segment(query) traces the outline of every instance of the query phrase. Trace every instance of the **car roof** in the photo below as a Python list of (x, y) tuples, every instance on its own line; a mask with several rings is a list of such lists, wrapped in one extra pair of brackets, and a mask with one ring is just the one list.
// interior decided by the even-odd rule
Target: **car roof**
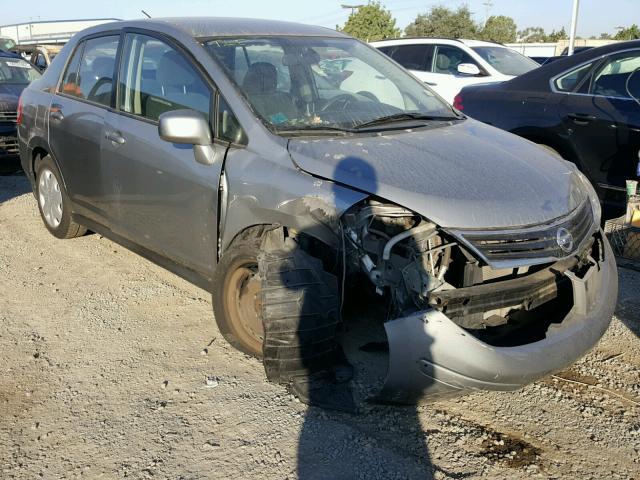
[(18, 54), (15, 53), (2, 50), (0, 50), (0, 57), (5, 58), (18, 58), (22, 59), (22, 57)]
[(505, 88), (512, 89), (546, 89), (549, 84), (549, 80), (554, 77), (577, 66), (597, 60), (604, 56), (618, 52), (633, 49), (640, 49), (640, 40), (634, 40), (630, 41), (618, 42), (599, 47), (593, 48), (568, 56), (559, 57), (558, 60), (542, 65), (538, 68), (517, 77), (503, 84)]
[(491, 42), (478, 40), (447, 38), (423, 37), (406, 37), (404, 38), (392, 39), (373, 42), (370, 43), (374, 46), (388, 46), (404, 44), (418, 44), (422, 43), (425, 44), (438, 43), (453, 44), (453, 45), (462, 43), (463, 44), (470, 47), (483, 46), (497, 46), (505, 48), (502, 44)]
[(115, 27), (119, 28), (134, 27), (152, 30), (156, 27), (161, 28), (168, 25), (181, 30), (193, 37), (198, 38), (229, 36), (263, 36), (280, 35), (303, 36), (340, 37), (348, 38), (349, 36), (328, 28), (283, 21), (225, 17), (167, 17), (165, 18), (158, 18), (113, 22), (107, 23), (91, 28), (92, 32), (112, 29)]

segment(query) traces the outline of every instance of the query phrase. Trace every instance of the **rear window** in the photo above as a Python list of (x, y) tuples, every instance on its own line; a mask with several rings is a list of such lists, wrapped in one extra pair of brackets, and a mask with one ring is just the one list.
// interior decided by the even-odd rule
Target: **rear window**
[(0, 84), (28, 84), (32, 81), (40, 78), (40, 74), (36, 69), (32, 67), (30, 63), (22, 59), (16, 58), (0, 58)]

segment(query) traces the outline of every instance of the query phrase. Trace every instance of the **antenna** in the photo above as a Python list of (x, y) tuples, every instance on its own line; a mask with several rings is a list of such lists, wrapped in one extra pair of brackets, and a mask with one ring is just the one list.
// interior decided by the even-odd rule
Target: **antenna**
[(146, 17), (150, 19), (151, 17), (152, 19), (151, 15), (148, 14), (145, 10), (141, 10), (141, 11)]

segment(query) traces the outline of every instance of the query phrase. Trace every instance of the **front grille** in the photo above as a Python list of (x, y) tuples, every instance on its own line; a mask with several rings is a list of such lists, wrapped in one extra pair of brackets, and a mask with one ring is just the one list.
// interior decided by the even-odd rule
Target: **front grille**
[(12, 155), (19, 153), (18, 140), (14, 137), (0, 137), (0, 153), (7, 155), (8, 154)]
[[(518, 229), (503, 230), (467, 231), (460, 230), (450, 232), (464, 244), (472, 249), (488, 264), (495, 268), (501, 268), (550, 262), (565, 258), (579, 250), (596, 227), (591, 206), (588, 200), (569, 214), (551, 223)], [(571, 248), (567, 251), (562, 249), (558, 240), (559, 230), (562, 238), (567, 239), (567, 231), (571, 236), (573, 240)]]
[(3, 111), (5, 112), (0, 112), (0, 123), (17, 123), (17, 112), (11, 112)]

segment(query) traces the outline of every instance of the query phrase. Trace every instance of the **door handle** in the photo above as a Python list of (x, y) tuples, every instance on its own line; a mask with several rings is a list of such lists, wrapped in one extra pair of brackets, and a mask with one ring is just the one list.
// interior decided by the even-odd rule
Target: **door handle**
[(105, 134), (105, 138), (110, 141), (116, 144), (121, 145), (125, 144), (127, 140), (118, 133), (114, 132), (108, 132)]
[(425, 81), (424, 83), (429, 86), (437, 86), (437, 83), (433, 82)]
[(594, 121), (597, 119), (595, 116), (589, 114), (577, 113), (569, 113), (568, 116), (571, 120), (578, 125), (587, 125), (589, 122)]
[(61, 105), (55, 104), (50, 107), (50, 112), (49, 114), (51, 119), (58, 121), (62, 121), (64, 118), (64, 114), (62, 113), (62, 109)]

